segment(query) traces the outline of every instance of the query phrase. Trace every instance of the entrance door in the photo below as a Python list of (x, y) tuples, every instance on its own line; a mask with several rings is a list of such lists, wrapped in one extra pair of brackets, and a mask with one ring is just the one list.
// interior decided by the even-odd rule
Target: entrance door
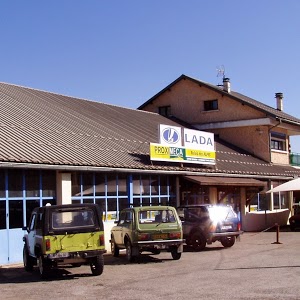
[(24, 224), (23, 220), (24, 212), (24, 207), (23, 209), (24, 201), (22, 200), (9, 200), (8, 203), (8, 241), (8, 264), (14, 263), (18, 263), (22, 262), (23, 250), (23, 239), (24, 233), (22, 229)]
[[(22, 239), (24, 234), (22, 229), (23, 221), (22, 213), (23, 211), (23, 201), (12, 201), (0, 200), (0, 265), (3, 265), (13, 263), (18, 263), (22, 262), (22, 255), (23, 241)], [(15, 210), (19, 212), (19, 214), (10, 213)]]

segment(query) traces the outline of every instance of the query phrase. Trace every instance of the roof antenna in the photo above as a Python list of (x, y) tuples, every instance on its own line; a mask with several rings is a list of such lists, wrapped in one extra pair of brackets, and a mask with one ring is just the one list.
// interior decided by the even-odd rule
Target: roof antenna
[(225, 69), (224, 65), (220, 65), (222, 66), (219, 66), (216, 68), (217, 72), (217, 77), (221, 77), (222, 75), (222, 83), (218, 83), (217, 86), (223, 86), (223, 80), (225, 77)]

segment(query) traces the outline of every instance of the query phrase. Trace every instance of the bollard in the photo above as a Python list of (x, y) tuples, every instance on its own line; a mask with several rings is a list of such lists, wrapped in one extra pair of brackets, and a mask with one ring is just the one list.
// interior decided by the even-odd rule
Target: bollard
[(281, 244), (279, 241), (279, 235), (280, 225), (277, 223), (276, 222), (274, 226), (276, 227), (276, 242), (272, 243), (273, 244)]

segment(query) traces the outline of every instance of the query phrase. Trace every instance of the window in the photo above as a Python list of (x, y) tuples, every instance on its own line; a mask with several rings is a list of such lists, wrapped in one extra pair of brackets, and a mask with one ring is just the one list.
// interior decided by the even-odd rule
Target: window
[(10, 200), (9, 203), (9, 228), (11, 229), (18, 228), (22, 228), (23, 226), (23, 201), (21, 200)]
[(204, 111), (207, 111), (218, 110), (218, 100), (207, 100), (209, 101), (204, 101)]
[(167, 117), (171, 116), (171, 106), (162, 106), (158, 108), (159, 110), (159, 114), (163, 116)]
[(286, 151), (286, 135), (282, 133), (275, 132), (271, 132), (271, 149), (275, 150)]
[(0, 201), (0, 230), (2, 229), (6, 229), (6, 202), (4, 201)]

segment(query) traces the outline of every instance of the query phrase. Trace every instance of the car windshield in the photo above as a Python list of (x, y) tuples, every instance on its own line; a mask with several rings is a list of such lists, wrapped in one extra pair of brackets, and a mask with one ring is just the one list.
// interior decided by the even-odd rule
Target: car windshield
[(173, 210), (166, 209), (168, 210), (146, 210), (140, 211), (138, 216), (140, 225), (141, 224), (146, 223), (172, 223), (176, 222), (176, 219)]
[(94, 220), (94, 211), (89, 209), (84, 209), (86, 210), (81, 210), (59, 211), (53, 211), (51, 220), (53, 229), (58, 229), (73, 228), (85, 226), (93, 226), (95, 225)]

